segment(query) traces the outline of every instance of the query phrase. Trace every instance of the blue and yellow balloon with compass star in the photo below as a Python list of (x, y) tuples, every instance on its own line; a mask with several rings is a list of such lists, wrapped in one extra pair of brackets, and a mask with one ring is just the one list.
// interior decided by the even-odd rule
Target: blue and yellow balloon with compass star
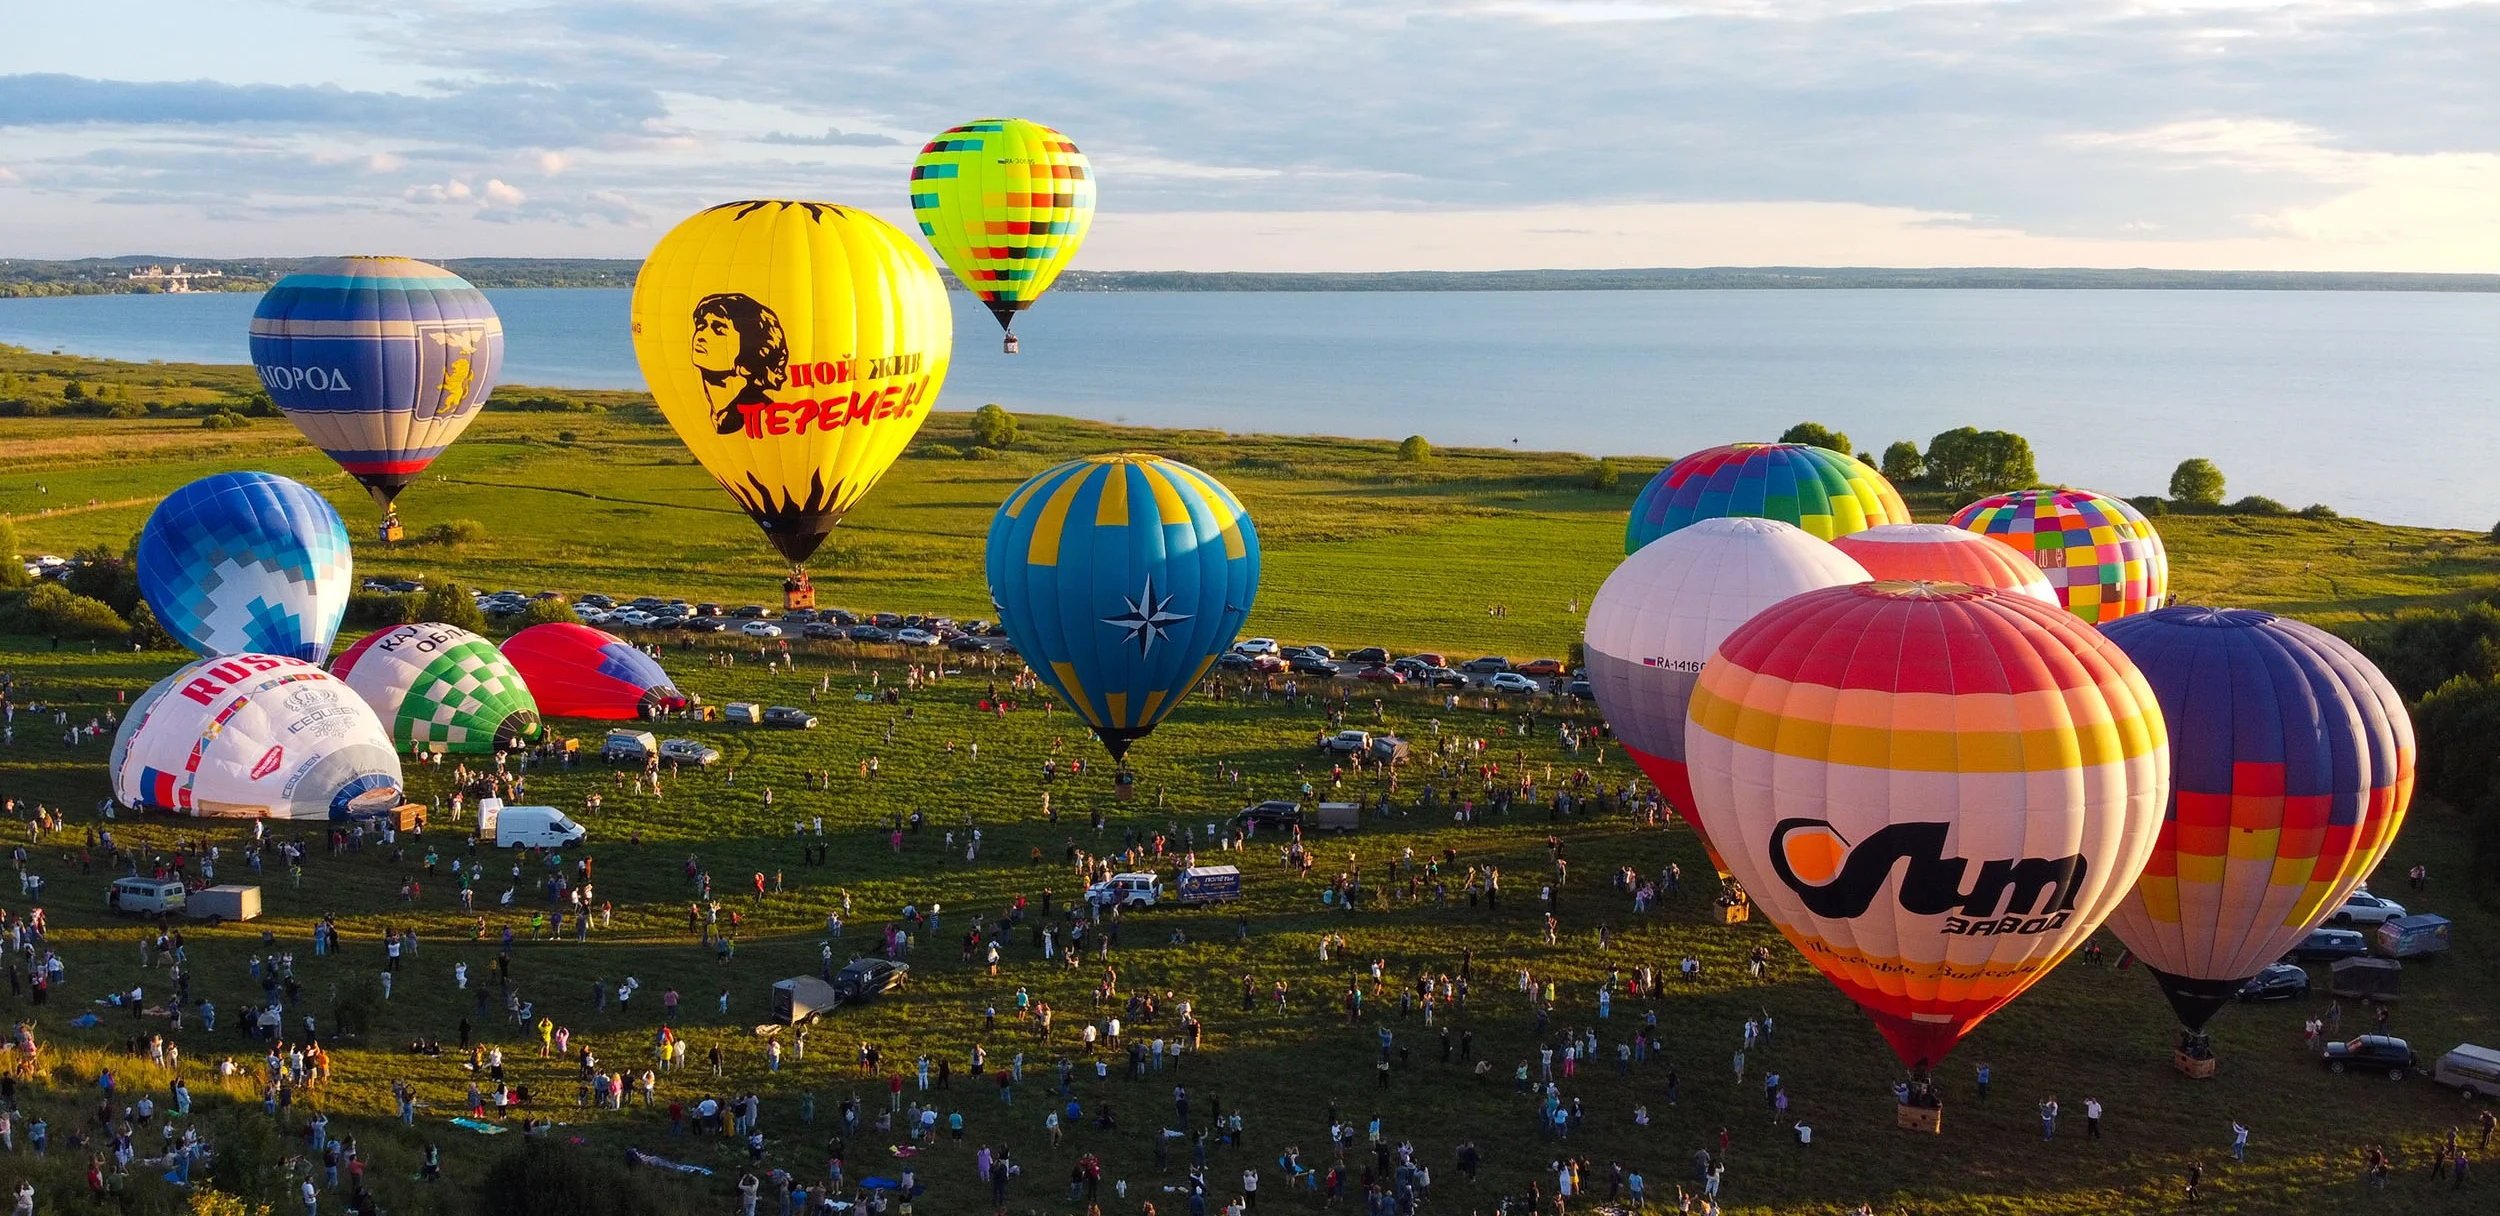
[(986, 569), (990, 592), (1009, 637), (1033, 670), (1073, 708), (1117, 759), (1160, 722), (1235, 640), (1256, 597), (1261, 552), (1252, 519), (1226, 486), (1196, 468), (1150, 454), (1093, 456), (1055, 466), (1020, 485), (995, 514), (987, 540)]

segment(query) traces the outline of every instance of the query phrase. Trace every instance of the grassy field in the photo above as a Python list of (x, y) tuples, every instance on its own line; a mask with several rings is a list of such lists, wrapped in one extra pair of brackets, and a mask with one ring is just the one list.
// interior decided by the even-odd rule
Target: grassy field
[[(1139, 797), (1115, 801), (1106, 772), (1044, 784), (1043, 761), (1101, 754), (1067, 714), (979, 712), (993, 675), (976, 669), (884, 704), (855, 699), (903, 678), (895, 655), (799, 644), (797, 669), (769, 675), (750, 649), (669, 647), (666, 664), (704, 699), (800, 703), (826, 678), (814, 732), (684, 726), (725, 750), (728, 770), (635, 798), (595, 763), (533, 772), (531, 798), (572, 809), (602, 792), (590, 853), (615, 921), (585, 943), (524, 941), (513, 948), (513, 983), (608, 1062), (643, 1066), (662, 991), (678, 990), (695, 1060), (722, 1044), (727, 1073), (665, 1076), (660, 1101), (761, 1092), (770, 1164), (820, 1179), (841, 1096), (881, 1109), (883, 1084), (851, 1064), (862, 1040), (896, 1060), (949, 1058), (958, 1080), (929, 1099), (964, 1115), (968, 1137), (917, 1157), (926, 1213), (987, 1211), (970, 1149), (1003, 1146), (1023, 1165), (1008, 1210), (1068, 1214), (1065, 1174), (1079, 1152), (1101, 1154), (1106, 1213), (1183, 1212), (1184, 1146), (1158, 1171), (1152, 1130), (1174, 1125), (1171, 1085), (1245, 1115), (1245, 1145), (1211, 1150), (1218, 1199), (1255, 1163), (1269, 1210), (1315, 1206), (1286, 1192), (1275, 1158), (1290, 1145), (1324, 1165), (1327, 1107), (1413, 1144), (1436, 1178), (1430, 1212), (1490, 1212), (1565, 1154), (1639, 1167), (1669, 1202), (1696, 1149), (1729, 1140), (1724, 1200), (1731, 1212), (2144, 1213), (2173, 1211), (2188, 1163), (2207, 1167), (2206, 1209), (2223, 1212), (2488, 1212), (2489, 1171), (2461, 1193), (2428, 1179), (2430, 1144), (2473, 1111), (2426, 1081), (2328, 1075), (2303, 1053), (2298, 1026), (2326, 1002), (2233, 1008), (2216, 1022), (2221, 1077), (2192, 1084), (2168, 1069), (2170, 1015), (2146, 976), (2070, 963), (1973, 1035), (1946, 1064), (1946, 1132), (1921, 1138), (1890, 1126), (1891, 1056), (1861, 1016), (1762, 924), (1716, 926), (1697, 887), (1643, 916), (1609, 882), (1617, 867), (1708, 873), (1698, 844), (1680, 828), (1523, 808), (1467, 826), (1415, 809), (1420, 789), (1484, 791), (1431, 756), (1402, 777), (1393, 813), (1344, 838), (1320, 837), (1313, 879), (1287, 874), (1269, 847), (1239, 855), (1250, 895), (1242, 911), (1139, 913), (1112, 954), (1121, 987), (1197, 1002), (1208, 1045), (1170, 1075), (1075, 1084), (1087, 1116), (1111, 1102), (1118, 1130), (1079, 1126), (1054, 1150), (1041, 1131), (1054, 1073), (1102, 970), (1045, 964), (1019, 930), (996, 978), (954, 948), (972, 919), (1076, 886), (1064, 850), (1118, 851), (1131, 835), (1196, 831), (1249, 801), (1331, 781), (1311, 746), (1322, 705), (1191, 700), (1135, 752)], [(1139, 446), (1189, 460), (1225, 479), (1260, 521), (1268, 564), (1251, 631), (1301, 641), (1558, 655), (1577, 632), (1574, 614), (1618, 558), (1622, 515), (1650, 463), (1601, 493), (1575, 455), (1444, 451), (1423, 465), (1397, 461), (1393, 444), (1149, 431), (1031, 418), (1018, 448), (987, 463), (924, 454), (968, 441), (963, 416), (943, 415), (816, 563), (831, 601), (869, 609), (987, 615), (977, 564), (988, 515), (1016, 481), (1066, 455)], [(526, 938), (536, 885), (493, 856), (482, 943), (444, 876), (401, 902), (428, 849), (468, 857), (464, 836), (443, 826), (404, 853), (312, 854), (300, 886), (270, 873), (264, 924), (187, 930), (195, 993), (217, 1002), (222, 1031), (182, 1036), (203, 1111), (229, 1143), (261, 1120), (255, 1088), (213, 1093), (197, 1067), (248, 1046), (229, 1032), (258, 952), (290, 950), (312, 1014), (375, 980), (385, 927), (416, 927), (424, 943), (366, 1037), (336, 1052), (337, 1079), (308, 1097), (377, 1162), (369, 1178), (392, 1213), (473, 1211), (471, 1185), (519, 1136), (481, 1137), (448, 1125), (470, 1082), (462, 1060), (399, 1051), (420, 1035), (450, 1041), (469, 1003), (451, 982), (455, 962), (483, 977), (507, 923)], [(359, 546), (359, 570), (516, 587), (765, 602), (776, 571), (749, 525), (634, 398), (573, 393), (603, 412), (490, 412), (401, 502), (412, 525), (474, 517), (489, 536), (460, 548)], [(46, 1213), (86, 1206), (66, 1132), (93, 1108), (99, 1067), (163, 1096), (163, 1074), (121, 1053), (131, 1024), (113, 1011), (92, 1031), (65, 1025), (106, 991), (165, 982), (139, 966), (140, 925), (102, 912), (109, 860), (81, 866), (79, 836), (99, 825), (141, 857), (218, 842), (232, 880), (242, 832), (170, 820), (98, 822), (106, 746), (70, 746), (24, 710), (0, 759), (0, 796), (66, 809), (71, 830), (29, 846), (69, 981), (35, 1020), (54, 1068), (23, 1100), (52, 1118), (53, 1158), (7, 1157), (0, 1178), (37, 1177)], [(281, 419), (221, 432), (163, 410), (138, 418), (0, 418), (0, 505), (38, 552), (123, 544), (166, 489), (219, 468), (267, 468), (311, 481), (359, 521), (371, 506)], [(2500, 549), (2475, 536), (2338, 521), (2171, 516), (2162, 521), (2182, 594), (2346, 623), (2452, 599), (2500, 573)], [(913, 950), (913, 985), (893, 1000), (839, 1011), (811, 1035), (806, 1059), (768, 1075), (757, 1036), (774, 979), (816, 971), (828, 908), (853, 901), (844, 953), (864, 953), (905, 904), (944, 903), (943, 927)], [(577, 1109), (570, 1063), (540, 1060), (509, 1020), (480, 1020), (567, 1141), (606, 1158), (640, 1145), (720, 1172), (655, 1182), (684, 1211), (727, 1212), (745, 1153), (726, 1141), (673, 1141), (663, 1114)], [(2457, 889), (2396, 896), (2457, 918), (2458, 952), (2412, 969), (2393, 1028), (2426, 1054), (2500, 1037), (2494, 917)], [(1518, 713), (1363, 689), (1345, 711), (1424, 741), (1485, 738), (1506, 777), (1629, 779), (1622, 757), (1561, 750), (1549, 715), (1516, 736)], [(100, 719), (178, 661), (0, 637), (20, 703)], [(1357, 864), (1371, 885), (1407, 850), (1505, 870), (1501, 911), (1403, 897), (1349, 914), (1321, 904), (1326, 878)], [(1567, 1145), (1543, 1137), (1509, 1070), (1573, 1029), (1599, 1033), (1604, 1060), (1564, 1084), (1588, 1115)], [(1474, 984), (1462, 1027), (1493, 1075), (1440, 1063), (1439, 1025), (1396, 1013), (1395, 993), (1421, 976), (1456, 972), (1472, 949)], [(690, 856), (743, 915), (734, 962), (721, 963), (685, 929)], [(1703, 979), (1598, 1015), (1596, 995), (1611, 973), (1693, 956)], [(2462, 855), (2459, 824), (2436, 806), (2416, 811), (2385, 872)], [(974, 1043), (1027, 1066), (1011, 1107), (960, 1077)], [(221, 393), (223, 369), (116, 369), (132, 392)], [(1558, 944), (1546, 944), (1533, 895), (1550, 871), (1549, 836), (1570, 859)], [(1613, 1047), (1654, 1010), (1669, 1048), (1618, 1078)], [(1729, 1072), (1744, 1020), (1767, 1009), (1779, 1028), (1739, 1086)], [(844, 1144), (850, 1177), (895, 1171), (889, 1138), (867, 1131)], [(1779, 1070), (1813, 1146), (1773, 1126), (1758, 1080)], [(1059, 1033), (1043, 1044), (1011, 1017), (1019, 987), (1058, 1008)], [(1336, 1000), (1377, 958), (1390, 982), (1351, 1025)], [(2361, 1186), (2358, 1151), (2377, 1142), (2399, 1154), (2390, 1190)], [(1561, 986), (1544, 1030), (1515, 982), (1522, 969)], [(823, 816), (831, 864), (807, 866), (792, 826)], [(1412, 1051), (1379, 1090), (1371, 1070), (1383, 1026)], [(631, 1015), (593, 1005), (592, 984), (642, 981)], [(412, 1129), (390, 1118), (391, 1082), (412, 1083), (426, 1106)], [(893, 853), (876, 824), (917, 810), (929, 825)], [(347, 951), (314, 958), (310, 926), (335, 913)], [(146, 1180), (124, 1197), (130, 1211), (171, 1210), (171, 1189)], [(2053, 1093), (2067, 1111), (2056, 1140), (2042, 1143), (2034, 1106)], [(1484, 1178), (1470, 1185), (1450, 1165), (1461, 1140), (1484, 1151)], [(413, 1182), (426, 1143), (440, 1144), (449, 1185)], [(2083, 1139), (2084, 1098), (2107, 1105), (2105, 1139)], [(2232, 1118), (2254, 1130), (2249, 1162), (2228, 1160)], [(1757, 945), (1776, 960), (1758, 983), (1741, 964)], [(1969, 1083), (1981, 1060), (1996, 1070), (1988, 1102)], [(411, 783), (439, 801), (443, 772), (427, 767)], [(1348, 946), (1322, 963), (1318, 941), (1335, 932)], [(753, 873), (784, 888), (753, 902)]]

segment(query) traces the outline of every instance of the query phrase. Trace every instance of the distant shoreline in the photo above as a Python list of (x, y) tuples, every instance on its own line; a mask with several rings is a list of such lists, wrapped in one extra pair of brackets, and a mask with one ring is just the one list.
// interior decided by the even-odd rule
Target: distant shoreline
[[(2466, 274), (1985, 267), (1965, 268), (1785, 267), (1781, 266), (1578, 270), (1420, 271), (1300, 273), (1070, 270), (1053, 289), (1065, 292), (1418, 292), (1935, 289), (2325, 291), (2500, 293), (2500, 274)], [(152, 294), (161, 290), (160, 281), (129, 278), (135, 268), (176, 265), (220, 272), (204, 289), (256, 292), (312, 258), (196, 259), (151, 256), (54, 261), (0, 258), (0, 298), (111, 294)], [(481, 288), (630, 288), (641, 264), (638, 259), (436, 258)]]

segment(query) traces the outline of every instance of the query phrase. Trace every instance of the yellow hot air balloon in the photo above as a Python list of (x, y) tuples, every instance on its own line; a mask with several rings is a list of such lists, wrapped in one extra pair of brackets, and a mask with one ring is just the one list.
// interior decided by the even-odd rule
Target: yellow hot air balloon
[(911, 173), (911, 203), (923, 235), (967, 289), (977, 293), (1006, 331), (1005, 352), (1017, 353), (1012, 319), (1052, 284), (1074, 256), (1090, 227), (1096, 199), (1091, 164), (1070, 140), (1056, 130), (1023, 119), (980, 119), (943, 131), (921, 150)]
[(691, 216), (663, 237), (641, 268), (631, 301), (636, 358), (663, 414), (703, 465), (740, 503), (793, 566), (792, 603), (805, 594), (804, 574), (795, 571), (901, 454), (933, 406), (950, 363), (953, 320), (936, 270), (903, 232), (866, 212), (821, 201), (759, 200), (723, 204)]

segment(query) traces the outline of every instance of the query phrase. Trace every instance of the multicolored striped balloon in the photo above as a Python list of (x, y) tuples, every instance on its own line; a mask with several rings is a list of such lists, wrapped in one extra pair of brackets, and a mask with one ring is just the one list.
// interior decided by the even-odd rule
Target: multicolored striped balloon
[(2123, 500), (2085, 489), (2032, 489), (1997, 495), (1967, 505), (1954, 515), (1952, 525), (1999, 540), (2030, 558), (2043, 571), (2065, 608), (2087, 623), (2104, 623), (2162, 606), (2167, 601), (2169, 572), (2166, 549), (2157, 531), (2141, 512)]
[(1874, 580), (1895, 581), (1957, 582), (2015, 593), (2055, 606), (2060, 602), (2044, 573), (2027, 558), (1996, 542), (1949, 524), (1892, 523), (1833, 539), (1832, 545), (1856, 561)]
[(262, 297), (249, 324), (251, 358), (273, 401), (303, 433), (341, 465), (384, 508), (467, 427), (494, 389), (505, 343), (499, 317), (484, 295), (462, 278), (440, 267), (403, 257), (346, 257), (319, 261), (283, 278)]
[(948, 128), (923, 147), (911, 171), (910, 201), (922, 233), (964, 286), (985, 303), (1003, 329), (1011, 329), (1015, 313), (1030, 307), (1073, 258), (1089, 230), (1095, 204), (1095, 179), (1088, 159), (1060, 132), (1027, 120), (990, 118)]
[(1234, 640), (1255, 600), (1261, 560), (1257, 532), (1247, 512), (1224, 485), (1196, 468), (1148, 454), (1117, 454), (1070, 461), (1040, 473), (1013, 492), (994, 516), (985, 548), (987, 581), (1001, 623), (1025, 660), (1085, 721), (1116, 759), (1163, 720)]
[(2404, 818), (2415, 778), (2415, 740), (2402, 699), (2386, 678), (2352, 646), (2318, 628), (2261, 611), (2182, 606), (2139, 614), (2104, 626), (2102, 633), (2135, 661), (2162, 707), (2170, 739), (2173, 793), (2150, 862), (2109, 925), (2153, 972), (2186, 1027), (2200, 1028), (2248, 979), (2282, 956), (2345, 900), (2383, 858)]
[(2060, 611), (2019, 595), (1952, 584), (1878, 582), (1807, 592), (1765, 611), (1729, 636), (1705, 667), (1691, 703), (1685, 746), (1703, 824), (1754, 902), (1827, 977), (1869, 1012), (1903, 1063), (1932, 1066), (1969, 1030), (2038, 980), (2092, 932), (2129, 891), (2153, 849), (2170, 782), (2163, 712), (2139, 671), (2114, 644)]
[(1707, 449), (1681, 458), (1653, 478), (1635, 500), (1626, 531), (1626, 554), (1700, 519), (1735, 516), (1765, 517), (1790, 523), (1825, 541), (1877, 525), (1908, 522), (1912, 515), (1896, 490), (1879, 472), (1852, 456), (1809, 445), (1742, 443)]
[(365, 636), (332, 661), (331, 672), (357, 692), (388, 728), (397, 747), (419, 752), (482, 754), (516, 747), (540, 737), (541, 725), (537, 705), (523, 679), (490, 641), (465, 629), (438, 623), (405, 624)]

